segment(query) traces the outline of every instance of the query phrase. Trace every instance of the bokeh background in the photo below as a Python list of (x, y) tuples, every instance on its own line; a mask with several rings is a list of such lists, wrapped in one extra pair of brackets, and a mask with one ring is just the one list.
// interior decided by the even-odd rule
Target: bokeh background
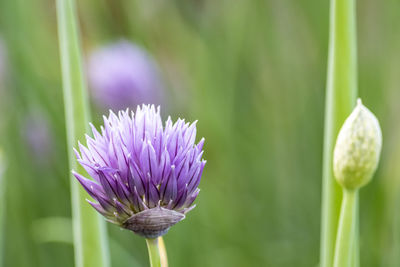
[[(161, 102), (164, 119), (169, 113), (175, 119), (179, 116), (191, 121), (198, 120), (198, 135), (206, 138), (205, 157), (208, 161), (200, 186), (201, 192), (196, 202), (197, 206), (184, 221), (173, 227), (165, 237), (171, 266), (318, 266), (319, 252), (323, 126), (328, 36), (329, 0), (311, 0), (220, 0), (86, 0), (78, 2), (82, 46), (85, 59), (97, 48), (123, 40), (134, 43), (147, 50), (157, 66), (163, 90)], [(2, 177), (0, 212), (3, 267), (73, 266), (73, 256), (70, 217), (69, 169), (68, 165), (55, 8), (55, 1), (0, 0), (0, 147), (5, 171)], [(400, 2), (395, 0), (382, 1), (366, 0), (358, 2), (359, 92), (365, 104), (379, 117), (383, 131), (384, 144), (380, 167), (372, 183), (361, 191), (361, 248), (362, 266), (400, 266), (400, 125)], [(113, 267), (149, 265), (144, 240), (113, 225), (108, 226)], [(105, 111), (96, 105), (92, 96), (92, 121), (98, 126)]]

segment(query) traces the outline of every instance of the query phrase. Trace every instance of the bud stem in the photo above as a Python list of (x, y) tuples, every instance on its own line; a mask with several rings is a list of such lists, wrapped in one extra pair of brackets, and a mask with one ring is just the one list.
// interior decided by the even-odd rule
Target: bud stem
[(161, 265), (161, 260), (159, 244), (159, 239), (157, 238), (147, 238), (146, 241), (149, 255), (150, 265), (152, 267), (165, 267)]
[(338, 230), (336, 240), (335, 254), (334, 261), (334, 267), (348, 267), (353, 266), (354, 260), (354, 246), (356, 230), (358, 194), (358, 190), (348, 190), (344, 189), (339, 222)]

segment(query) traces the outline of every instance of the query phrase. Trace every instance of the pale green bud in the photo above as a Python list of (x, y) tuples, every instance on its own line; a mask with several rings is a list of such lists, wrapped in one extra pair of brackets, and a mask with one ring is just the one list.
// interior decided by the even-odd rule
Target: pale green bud
[(356, 107), (344, 123), (339, 132), (334, 150), (333, 168), (336, 179), (340, 185), (347, 189), (356, 189), (362, 187), (370, 181), (377, 167), (379, 160), (382, 144), (382, 135), (378, 120), (371, 111), (366, 108), (358, 98)]

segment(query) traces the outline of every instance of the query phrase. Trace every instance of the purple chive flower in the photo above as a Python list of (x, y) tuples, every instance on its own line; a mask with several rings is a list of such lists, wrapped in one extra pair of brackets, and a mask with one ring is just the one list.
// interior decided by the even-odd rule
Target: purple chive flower
[(156, 63), (150, 55), (142, 48), (127, 41), (119, 41), (119, 42), (100, 48), (91, 53), (88, 63), (88, 74), (91, 93), (94, 101), (100, 108), (118, 110), (128, 108), (133, 108), (142, 103), (157, 104), (161, 104), (162, 96), (164, 90)]
[(174, 124), (169, 117), (164, 128), (161, 120), (159, 108), (155, 109), (153, 105), (144, 105), (137, 108), (136, 113), (125, 111), (119, 111), (118, 116), (111, 111), (109, 117), (104, 117), (104, 125), (99, 133), (91, 124), (94, 139), (86, 135), (87, 147), (79, 144), (80, 153), (76, 151), (78, 161), (94, 180), (90, 180), (75, 172), (72, 172), (95, 202), (88, 201), (94, 208), (111, 222), (147, 238), (153, 238), (165, 234), (171, 226), (184, 219), (187, 212), (194, 208), (192, 204), (200, 191), (198, 187), (206, 161), (202, 159), (204, 138), (195, 145), (196, 131), (196, 123), (190, 124), (179, 118)]

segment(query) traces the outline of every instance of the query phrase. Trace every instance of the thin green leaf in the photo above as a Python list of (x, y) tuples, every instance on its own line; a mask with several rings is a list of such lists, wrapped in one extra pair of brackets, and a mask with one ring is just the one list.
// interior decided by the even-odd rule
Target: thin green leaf
[[(77, 165), (73, 150), (73, 147), (77, 145), (78, 140), (83, 138), (88, 129), (89, 113), (87, 95), (82, 68), (81, 53), (79, 43), (76, 13), (75, 4), (75, 0), (57, 0), (57, 13), (63, 85), (68, 148), (69, 158), (69, 164), (71, 169), (75, 169), (80, 173), (84, 172), (83, 168)], [(87, 194), (82, 188), (78, 186), (78, 182), (71, 176), (72, 212), (73, 219), (75, 258), (76, 267), (105, 267), (109, 265), (109, 259), (106, 238), (105, 223), (95, 211), (86, 203)]]
[(355, 0), (331, 0), (329, 48), (328, 69), (326, 96), (325, 125), (324, 136), (323, 171), (322, 219), (321, 224), (321, 238), (320, 267), (332, 267), (335, 247), (336, 231), (338, 224), (342, 194), (340, 188), (334, 179), (332, 168), (332, 157), (335, 140), (340, 128), (356, 102), (357, 90), (357, 68), (356, 29)]

